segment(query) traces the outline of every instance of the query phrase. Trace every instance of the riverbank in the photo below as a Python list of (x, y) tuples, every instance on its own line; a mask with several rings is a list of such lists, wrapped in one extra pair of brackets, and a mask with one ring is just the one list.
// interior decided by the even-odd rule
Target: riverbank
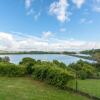
[(70, 54), (70, 56), (72, 56), (85, 59), (90, 60), (97, 61), (91, 56), (83, 56), (76, 54)]

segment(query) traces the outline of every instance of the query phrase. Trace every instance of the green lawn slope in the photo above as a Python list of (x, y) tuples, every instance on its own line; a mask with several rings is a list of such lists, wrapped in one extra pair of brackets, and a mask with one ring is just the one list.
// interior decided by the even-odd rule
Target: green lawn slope
[(36, 81), (29, 78), (17, 78), (19, 77), (14, 78), (0, 77), (0, 100), (90, 100), (82, 96), (69, 92), (62, 90), (59, 89), (52, 86), (46, 84), (39, 81)]

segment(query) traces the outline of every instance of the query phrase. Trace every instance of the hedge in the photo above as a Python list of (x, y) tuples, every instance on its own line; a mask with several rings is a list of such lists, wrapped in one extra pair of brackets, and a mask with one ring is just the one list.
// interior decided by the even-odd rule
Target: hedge
[(45, 81), (50, 84), (61, 88), (65, 88), (66, 87), (68, 82), (73, 79), (74, 79), (74, 77), (71, 73), (64, 69), (56, 67), (57, 66), (52, 66), (46, 65), (42, 64), (44, 65), (40, 64), (42, 65), (37, 65), (33, 66), (32, 71), (33, 69), (32, 77), (33, 75), (33, 78)]
[(19, 76), (24, 76), (26, 73), (26, 67), (21, 66), (9, 63), (0, 63), (0, 75), (3, 76), (8, 76), (12, 77)]

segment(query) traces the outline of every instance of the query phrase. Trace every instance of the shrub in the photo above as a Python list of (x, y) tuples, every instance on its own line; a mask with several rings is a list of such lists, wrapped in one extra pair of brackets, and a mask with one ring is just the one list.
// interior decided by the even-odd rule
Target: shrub
[(27, 58), (23, 58), (21, 62), (18, 64), (26, 66), (27, 72), (27, 74), (31, 75), (32, 73), (32, 67), (36, 62), (36, 60), (29, 57), (25, 57)]
[(62, 62), (57, 61), (59, 60), (53, 60), (53, 65), (54, 63), (57, 67), (64, 68), (64, 70), (67, 66)]
[(82, 79), (91, 78), (93, 78), (95, 73), (96, 73), (96, 71), (95, 67), (92, 66), (92, 64), (90, 64), (84, 61), (81, 60), (79, 61), (75, 64), (75, 63), (69, 65), (70, 68), (71, 66), (71, 70), (72, 68), (75, 73), (77, 72), (78, 73), (78, 77)]
[(0, 63), (0, 75), (4, 76), (8, 76), (12, 77), (17, 76), (24, 76), (26, 73), (26, 67), (20, 66), (14, 64), (8, 63)]
[(36, 60), (29, 57), (25, 57), (27, 58), (23, 58), (21, 62), (19, 64), (27, 65), (28, 64), (34, 65), (36, 62)]
[(10, 62), (10, 58), (7, 56), (3, 57), (0, 57), (0, 62)]
[(33, 68), (33, 72), (32, 76), (36, 79), (43, 80), (50, 84), (58, 87), (65, 88), (68, 82), (74, 78), (74, 76), (69, 72), (68, 71), (61, 68), (59, 68), (56, 66), (52, 65), (52, 66), (48, 64), (49, 65), (43, 64), (39, 65), (35, 65)]
[(78, 73), (79, 77), (83, 80), (87, 78), (88, 76), (88, 75), (84, 70), (80, 70)]

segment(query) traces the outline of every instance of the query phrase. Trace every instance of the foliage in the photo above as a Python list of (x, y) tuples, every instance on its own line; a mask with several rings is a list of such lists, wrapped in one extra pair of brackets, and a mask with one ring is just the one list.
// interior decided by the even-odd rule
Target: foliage
[(96, 60), (99, 64), (100, 62), (100, 49), (94, 49), (90, 50), (87, 50), (79, 52), (85, 54), (90, 54), (92, 59)]
[(65, 68), (63, 69), (67, 68), (67, 65), (62, 62), (60, 62), (57, 60), (53, 60), (53, 64), (54, 64), (59, 67), (61, 68)]
[(76, 52), (73, 52), (65, 51), (61, 53), (65, 54), (69, 54), (67, 55), (76, 54)]
[(95, 66), (94, 68), (91, 64), (90, 64), (84, 61), (81, 60), (76, 63), (73, 63), (68, 66), (71, 67), (74, 72), (76, 73), (77, 72), (78, 73), (78, 77), (82, 79), (91, 78), (93, 78), (96, 72)]
[(29, 57), (24, 57), (26, 58), (23, 58), (21, 62), (18, 64), (22, 64), (25, 65), (30, 64), (34, 65), (35, 61), (36, 63), (35, 59), (33, 59)]
[(27, 68), (27, 73), (30, 74), (32, 74), (32, 66), (36, 63), (35, 59), (34, 59), (27, 57), (25, 58), (23, 58), (21, 62), (18, 64), (23, 65), (27, 67), (26, 70)]
[(65, 88), (68, 82), (74, 78), (74, 76), (69, 72), (68, 71), (58, 67), (52, 64), (52, 67), (50, 63), (50, 65), (45, 63), (44, 63), (40, 65), (35, 65), (33, 68), (33, 77), (37, 79), (45, 81), (50, 84), (53, 85), (57, 86), (58, 87)]
[(98, 53), (100, 53), (100, 49), (91, 49), (93, 50), (89, 50), (81, 51), (80, 53), (93, 55), (93, 54)]
[(12, 77), (17, 76), (24, 76), (26, 73), (26, 67), (20, 66), (13, 64), (5, 62), (1, 62), (3, 63), (0, 63), (0, 75), (3, 76), (8, 76)]
[[(23, 76), (28, 75), (33, 76), (33, 78), (44, 81), (50, 84), (61, 88), (65, 88), (70, 81), (74, 79), (75, 79), (75, 76), (77, 72), (78, 79), (79, 78), (83, 79), (92, 78), (100, 78), (100, 71), (98, 71), (96, 67), (98, 66), (96, 65), (94, 65), (87, 62), (81, 60), (76, 63), (73, 63), (69, 65), (68, 66), (63, 63), (56, 60), (51, 61), (53, 62), (45, 61), (37, 60), (27, 57), (25, 58), (21, 59), (23, 60), (19, 63), (19, 65), (12, 64), (7, 61), (7, 60), (0, 62), (0, 75), (5, 76)], [(0, 60), (2, 60), (1, 58)]]
[(0, 62), (10, 62), (10, 58), (7, 56), (3, 57), (0, 57)]
[(100, 53), (96, 53), (93, 55), (93, 59), (94, 57), (99, 64), (100, 62)]

